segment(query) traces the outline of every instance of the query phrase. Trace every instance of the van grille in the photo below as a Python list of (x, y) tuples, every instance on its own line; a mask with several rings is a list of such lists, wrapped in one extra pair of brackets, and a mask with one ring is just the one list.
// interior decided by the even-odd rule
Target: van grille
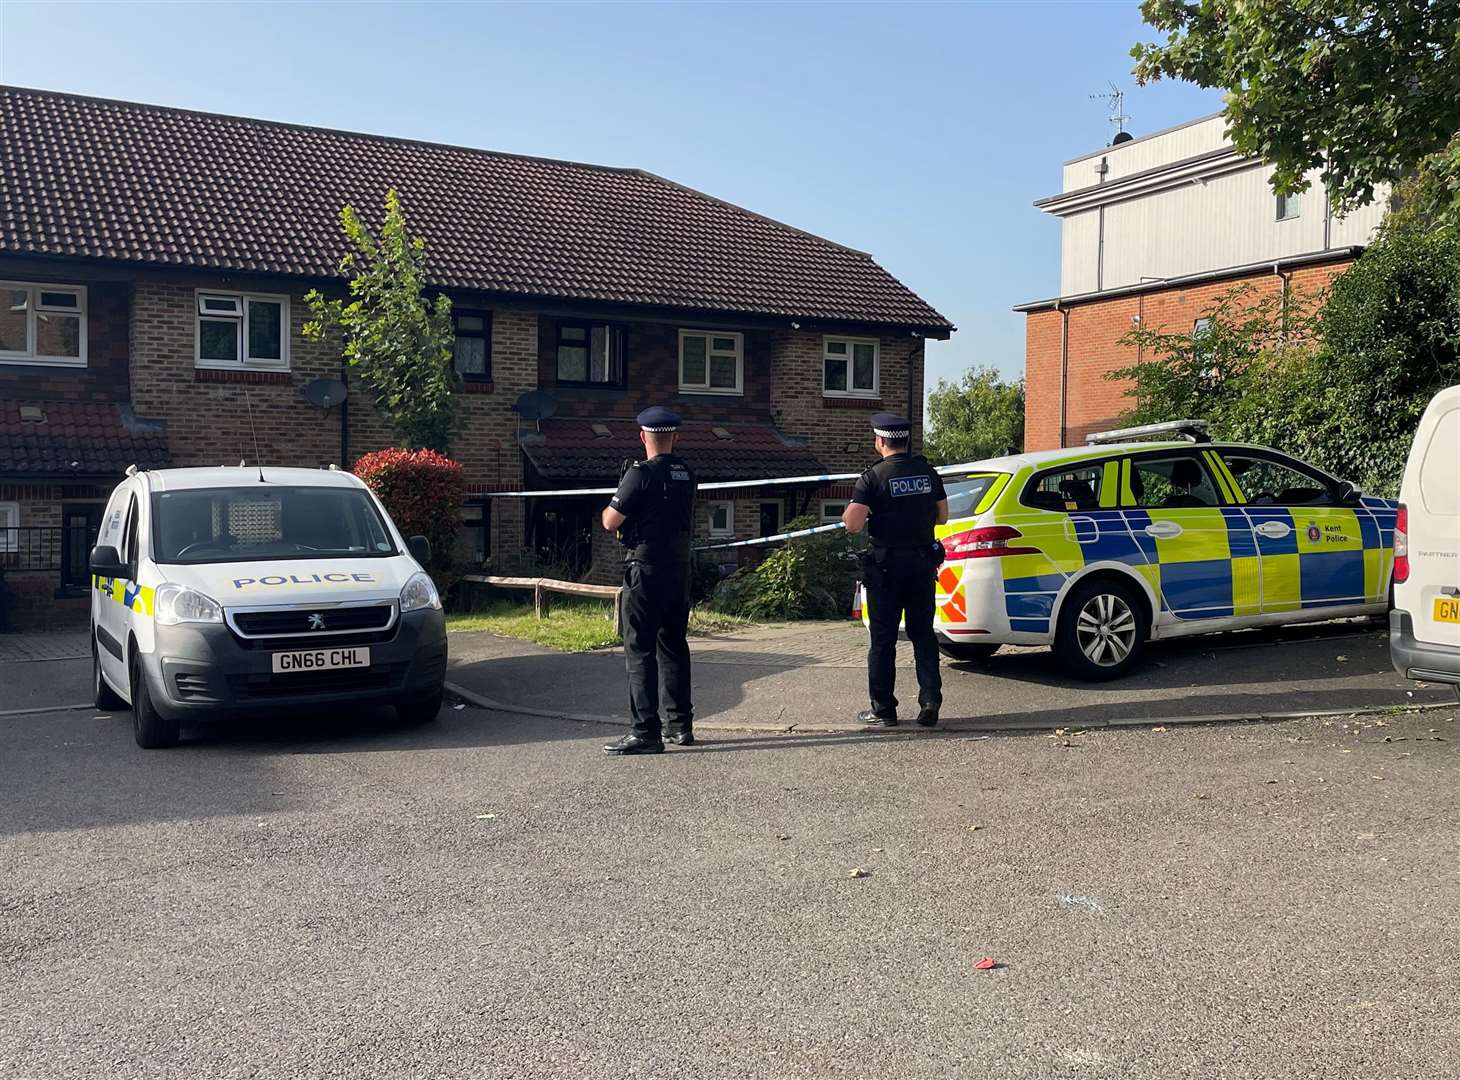
[(316, 609), (305, 608), (273, 610), (239, 611), (232, 613), (232, 624), (241, 635), (253, 638), (298, 635), (303, 636), (326, 635), (340, 632), (381, 630), (389, 626), (393, 617), (393, 607), (389, 604), (337, 608), (323, 607)]
[(385, 689), (400, 685), (409, 662), (373, 666), (367, 669), (346, 669), (280, 674), (230, 675), (228, 679), (230, 689), (235, 699), (253, 699)]

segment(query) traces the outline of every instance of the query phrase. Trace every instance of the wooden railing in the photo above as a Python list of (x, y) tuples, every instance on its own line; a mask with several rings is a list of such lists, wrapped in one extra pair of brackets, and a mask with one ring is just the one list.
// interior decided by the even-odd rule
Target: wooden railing
[(622, 586), (595, 585), (547, 578), (512, 577), (469, 574), (462, 577), (462, 581), (506, 589), (532, 590), (534, 597), (534, 610), (537, 618), (545, 618), (550, 611), (549, 593), (555, 593), (611, 600), (613, 607), (614, 626), (619, 626)]

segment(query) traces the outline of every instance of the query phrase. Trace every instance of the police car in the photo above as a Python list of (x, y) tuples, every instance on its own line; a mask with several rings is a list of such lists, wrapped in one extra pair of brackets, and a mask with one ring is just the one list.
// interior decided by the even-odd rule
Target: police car
[(92, 557), (91, 629), (95, 700), (99, 709), (132, 707), (135, 741), (146, 749), (172, 745), (186, 720), (228, 713), (261, 715), (296, 706), (390, 704), (407, 723), (430, 720), (440, 710), (448, 650), (441, 601), (422, 565), (430, 559), (424, 536), (405, 541), (375, 496), (358, 477), (338, 470), (241, 467), (137, 471), (133, 468), (111, 495)]
[(1067, 670), (1084, 679), (1103, 680), (1125, 675), (1138, 661), (1149, 639), (1386, 612), (1397, 502), (1363, 496), (1354, 486), (1269, 447), (1208, 442), (1205, 423), (1187, 420), (1091, 435), (1085, 449), (1027, 453), (943, 469), (951, 520), (936, 529), (948, 555), (938, 572), (936, 629), (942, 651), (956, 660), (988, 657), (1002, 644), (1051, 645)]

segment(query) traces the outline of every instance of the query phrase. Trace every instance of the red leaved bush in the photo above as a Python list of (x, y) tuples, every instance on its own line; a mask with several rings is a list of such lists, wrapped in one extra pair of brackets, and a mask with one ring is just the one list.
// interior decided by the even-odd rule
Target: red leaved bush
[(431, 449), (411, 450), (392, 448), (364, 455), (358, 459), (353, 470), (378, 496), (403, 536), (425, 535), (432, 544), (432, 560), (436, 569), (443, 570), (450, 566), (460, 522), (460, 511), (465, 493), (465, 477), (461, 464)]

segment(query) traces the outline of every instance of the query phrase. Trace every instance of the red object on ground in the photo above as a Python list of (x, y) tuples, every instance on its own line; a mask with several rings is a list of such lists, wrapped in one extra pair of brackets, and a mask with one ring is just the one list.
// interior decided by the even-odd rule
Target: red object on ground
[(983, 957), (975, 962), (974, 967), (978, 970), (991, 970), (996, 966), (994, 960), (990, 957)]

